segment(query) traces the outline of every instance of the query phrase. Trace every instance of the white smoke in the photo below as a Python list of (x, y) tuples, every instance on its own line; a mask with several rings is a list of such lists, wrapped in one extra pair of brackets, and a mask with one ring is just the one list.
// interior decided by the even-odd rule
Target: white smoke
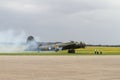
[(8, 30), (4, 31), (0, 31), (0, 53), (4, 52), (2, 53), (9, 52), (19, 52), (24, 51), (25, 47), (24, 47), (23, 43), (25, 43), (26, 39), (26, 33), (24, 31), (18, 32), (14, 30)]

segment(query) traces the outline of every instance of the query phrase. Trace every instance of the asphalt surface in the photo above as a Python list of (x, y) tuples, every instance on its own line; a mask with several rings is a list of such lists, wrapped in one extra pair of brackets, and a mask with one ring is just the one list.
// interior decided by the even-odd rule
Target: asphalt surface
[(120, 80), (120, 56), (0, 56), (0, 80)]

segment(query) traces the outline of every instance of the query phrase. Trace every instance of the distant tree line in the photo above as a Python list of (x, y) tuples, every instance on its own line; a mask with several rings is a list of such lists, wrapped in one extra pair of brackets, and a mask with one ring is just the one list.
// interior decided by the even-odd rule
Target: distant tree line
[(86, 44), (86, 46), (91, 46), (98, 47), (96, 46), (101, 47), (120, 47), (120, 45), (99, 45), (101, 44), (97, 45)]

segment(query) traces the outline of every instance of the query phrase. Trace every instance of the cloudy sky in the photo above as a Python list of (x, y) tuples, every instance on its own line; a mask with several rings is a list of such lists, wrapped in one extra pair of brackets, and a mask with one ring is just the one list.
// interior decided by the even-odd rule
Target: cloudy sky
[(19, 32), (23, 31), (28, 35), (38, 36), (41, 41), (67, 41), (72, 40), (79, 41), (83, 41), (90, 44), (120, 44), (120, 0), (0, 0), (0, 31), (5, 31), (11, 29)]

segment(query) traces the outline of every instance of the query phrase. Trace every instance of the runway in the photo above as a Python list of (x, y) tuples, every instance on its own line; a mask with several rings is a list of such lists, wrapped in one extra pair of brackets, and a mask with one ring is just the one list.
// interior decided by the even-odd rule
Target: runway
[(120, 56), (103, 56), (100, 55), (96, 56), (0, 56), (0, 80), (120, 80)]

